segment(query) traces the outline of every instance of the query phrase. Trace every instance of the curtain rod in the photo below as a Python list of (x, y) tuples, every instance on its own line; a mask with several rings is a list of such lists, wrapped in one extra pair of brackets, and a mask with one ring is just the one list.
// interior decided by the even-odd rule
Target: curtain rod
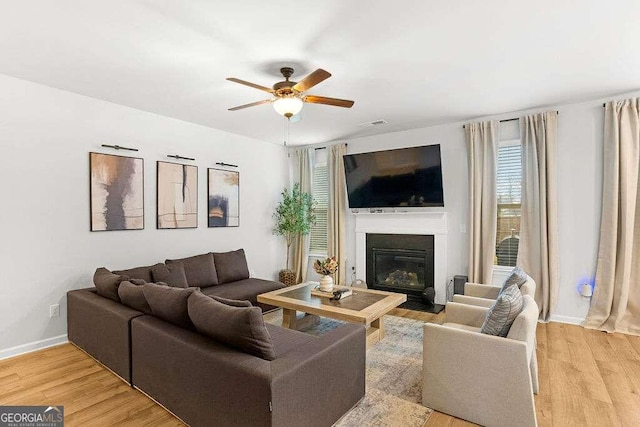
[[(316, 147), (318, 148), (314, 148), (314, 150), (322, 150), (328, 148), (326, 147)], [(348, 143), (345, 143), (345, 146), (348, 146)]]
[[(512, 121), (518, 120), (521, 118), (517, 117), (516, 118), (512, 118), (508, 119), (499, 120), (500, 123)], [(559, 113), (556, 109), (556, 114), (560, 114)], [(466, 125), (463, 125), (463, 128), (466, 128)]]

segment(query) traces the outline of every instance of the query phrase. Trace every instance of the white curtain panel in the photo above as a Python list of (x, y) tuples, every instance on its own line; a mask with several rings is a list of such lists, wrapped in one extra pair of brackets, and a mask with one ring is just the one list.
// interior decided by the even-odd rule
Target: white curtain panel
[(346, 190), (345, 175), (343, 157), (346, 153), (346, 144), (337, 144), (329, 147), (328, 166), (329, 193), (328, 232), (328, 255), (337, 257), (339, 264), (338, 270), (334, 276), (335, 283), (342, 285), (346, 285), (346, 241), (345, 226), (347, 205), (346, 200)]
[(640, 97), (626, 100), (609, 102), (605, 107), (603, 203), (601, 222), (601, 230), (595, 289), (588, 315), (583, 325), (588, 328), (612, 332), (619, 332), (640, 335), (640, 151)]
[(497, 226), (496, 169), (498, 122), (493, 120), (488, 122), (472, 123), (465, 125), (468, 160), (469, 178), (469, 250), (468, 257), (469, 261), (468, 274), (470, 282), (490, 284), (492, 282)]
[(557, 111), (520, 117), (520, 124), (522, 151), (522, 198), (520, 236), (517, 265), (533, 278), (537, 284), (535, 300), (541, 312), (541, 318), (548, 321), (551, 311), (555, 308), (558, 289), (558, 263), (557, 192)]
[[(296, 274), (297, 280), (297, 284), (306, 281), (306, 276), (308, 264), (308, 256), (310, 241), (309, 235), (298, 235), (294, 243), (293, 270)], [(311, 193), (311, 149), (300, 149), (295, 152), (297, 162), (296, 175), (295, 173), (296, 182), (300, 183), (300, 192)]]

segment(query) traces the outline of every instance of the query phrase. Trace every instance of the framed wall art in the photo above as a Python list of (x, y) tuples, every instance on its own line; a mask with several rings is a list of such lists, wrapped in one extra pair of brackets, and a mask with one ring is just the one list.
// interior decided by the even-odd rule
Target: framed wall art
[(197, 228), (197, 203), (198, 195), (197, 166), (158, 161), (157, 166), (157, 229)]
[(239, 227), (239, 172), (209, 168), (208, 173), (208, 227)]
[(90, 170), (90, 231), (139, 230), (144, 228), (144, 168), (143, 159), (123, 156), (90, 152), (89, 156)]

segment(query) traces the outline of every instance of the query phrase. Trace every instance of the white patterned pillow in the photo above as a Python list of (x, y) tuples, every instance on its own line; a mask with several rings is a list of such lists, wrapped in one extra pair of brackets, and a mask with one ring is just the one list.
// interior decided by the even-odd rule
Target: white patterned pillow
[(510, 285), (516, 284), (520, 288), (528, 280), (529, 276), (519, 267), (515, 267), (510, 274), (505, 280), (502, 287), (501, 292), (504, 292)]
[(485, 334), (497, 336), (506, 337), (512, 324), (517, 316), (522, 311), (523, 305), (523, 297), (517, 285), (514, 284), (503, 290), (487, 313), (481, 328), (480, 332)]

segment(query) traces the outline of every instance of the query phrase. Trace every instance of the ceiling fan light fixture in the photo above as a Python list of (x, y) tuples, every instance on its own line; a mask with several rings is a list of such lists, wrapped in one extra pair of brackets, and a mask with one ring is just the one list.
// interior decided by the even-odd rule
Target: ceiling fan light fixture
[(298, 82), (288, 80), (293, 74), (294, 70), (290, 67), (284, 67), (280, 70), (285, 80), (276, 83), (271, 88), (231, 77), (227, 80), (267, 92), (273, 95), (271, 99), (251, 103), (229, 108), (229, 111), (235, 111), (268, 103), (272, 103), (277, 113), (289, 119), (297, 115), (302, 109), (304, 103), (321, 104), (346, 108), (350, 108), (354, 105), (354, 101), (342, 99), (311, 95), (307, 95), (306, 92), (331, 76), (326, 70), (318, 69), (308, 75)]
[(284, 97), (280, 98), (273, 102), (273, 106), (276, 112), (281, 115), (287, 118), (291, 118), (292, 117), (300, 112), (303, 106), (303, 102), (301, 98), (294, 96)]

